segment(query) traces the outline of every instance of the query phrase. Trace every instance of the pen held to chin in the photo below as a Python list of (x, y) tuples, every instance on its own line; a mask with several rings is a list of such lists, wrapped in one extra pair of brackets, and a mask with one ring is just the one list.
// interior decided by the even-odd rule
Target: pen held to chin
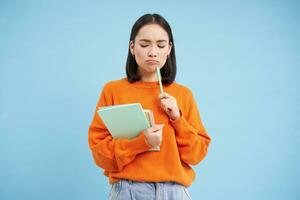
[(162, 96), (163, 92), (163, 87), (161, 79), (161, 75), (159, 67), (156, 67), (156, 73), (157, 71), (156, 75), (157, 73), (157, 78), (159, 83), (160, 89), (160, 93)]

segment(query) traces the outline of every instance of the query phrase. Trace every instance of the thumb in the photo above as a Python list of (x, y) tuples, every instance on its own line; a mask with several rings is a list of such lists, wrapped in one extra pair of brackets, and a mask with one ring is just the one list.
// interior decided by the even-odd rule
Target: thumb
[(154, 126), (152, 127), (154, 131), (158, 130), (164, 127), (164, 124), (154, 124)]

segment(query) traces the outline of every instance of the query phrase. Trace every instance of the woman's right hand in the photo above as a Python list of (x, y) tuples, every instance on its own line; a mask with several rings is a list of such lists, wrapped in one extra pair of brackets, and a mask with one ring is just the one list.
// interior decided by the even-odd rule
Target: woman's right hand
[(149, 128), (144, 130), (143, 132), (145, 136), (146, 142), (146, 143), (152, 147), (155, 147), (160, 146), (160, 145), (162, 141), (162, 132), (164, 125), (165, 124), (154, 124), (153, 126)]

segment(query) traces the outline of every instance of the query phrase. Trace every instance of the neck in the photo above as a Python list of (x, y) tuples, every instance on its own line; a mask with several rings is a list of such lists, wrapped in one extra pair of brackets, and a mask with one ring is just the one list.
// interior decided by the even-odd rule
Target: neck
[(158, 81), (158, 80), (157, 76), (156, 71), (153, 73), (151, 73), (144, 71), (139, 70), (139, 74), (141, 75), (141, 80), (144, 82), (154, 82)]
[(147, 75), (142, 75), (141, 80), (145, 82), (153, 82), (158, 81), (156, 74), (154, 73), (155, 74)]

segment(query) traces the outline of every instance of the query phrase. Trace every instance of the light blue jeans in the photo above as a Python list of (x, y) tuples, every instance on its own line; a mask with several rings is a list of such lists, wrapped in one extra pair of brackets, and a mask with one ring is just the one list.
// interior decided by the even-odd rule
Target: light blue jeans
[(185, 186), (174, 182), (138, 182), (125, 179), (121, 179), (121, 180), (111, 185), (111, 190), (109, 196), (109, 200), (191, 200), (188, 190)]

